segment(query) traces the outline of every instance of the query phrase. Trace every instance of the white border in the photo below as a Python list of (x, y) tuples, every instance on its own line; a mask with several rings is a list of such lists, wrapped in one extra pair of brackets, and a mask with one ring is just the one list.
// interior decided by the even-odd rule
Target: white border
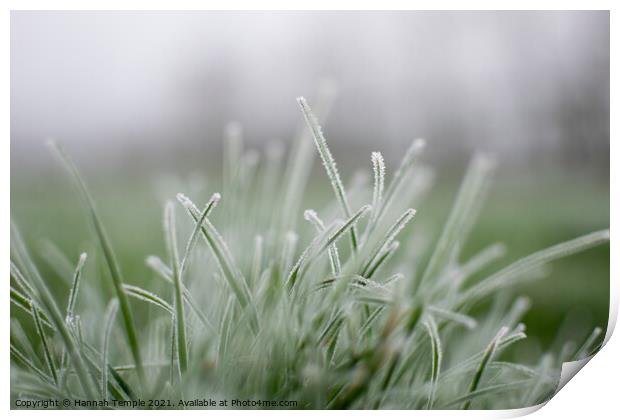
[[(548, 10), (552, 9), (573, 10), (611, 10), (611, 51), (618, 46), (618, 29), (613, 25), (616, 21), (613, 1), (498, 1), (418, 1), (384, 0), (380, 2), (360, 1), (353, 2), (319, 0), (290, 2), (278, 1), (263, 1), (260, 5), (251, 1), (208, 2), (193, 0), (109, 1), (9, 1), (4, 3), (6, 7), (2, 20), (5, 24), (1, 25), (3, 61), (2, 71), (3, 115), (2, 121), (3, 143), (2, 188), (0, 196), (6, 199), (1, 209), (4, 221), (2, 225), (2, 255), (9, 256), (10, 172), (10, 69), (9, 65), (10, 47), (10, 10), (107, 10), (242, 10), (247, 9), (280, 10), (451, 10)], [(532, 418), (541, 419), (564, 418), (610, 418), (617, 414), (619, 405), (617, 387), (619, 368), (620, 343), (617, 337), (609, 339), (616, 322), (619, 290), (618, 248), (611, 244), (610, 326), (606, 338), (609, 342), (593, 359), (588, 366), (542, 409), (532, 414)], [(444, 418), (448, 417), (471, 418), (498, 418), (519, 416), (531, 411), (525, 410), (483, 412), (479, 411), (463, 412), (454, 411), (426, 412), (421, 411), (355, 412), (356, 416), (369, 418), (376, 415), (409, 418)], [(0, 391), (5, 410), (9, 410), (10, 383), (8, 346), (9, 336), (9, 299), (5, 298), (0, 321), (5, 337), (4, 345), (0, 347), (4, 377)], [(90, 412), (10, 411), (11, 416), (25, 418), (43, 415), (48, 418), (107, 417), (109, 412)], [(611, 139), (617, 137), (618, 108), (613, 104), (618, 95), (618, 88), (613, 77), (618, 69), (618, 53), (611, 54)], [(338, 412), (270, 412), (253, 411), (242, 413), (261, 418), (289, 418), (292, 414), (297, 418), (308, 418), (316, 416), (341, 416)], [(219, 412), (189, 411), (182, 415), (195, 418), (237, 416), (240, 412)], [(161, 418), (180, 414), (165, 412), (130, 412), (124, 411), (113, 415), (138, 417)], [(618, 162), (618, 146), (610, 140), (611, 179), (617, 179), (618, 169), (612, 162)], [(611, 216), (618, 210), (618, 185), (611, 183)], [(614, 230), (613, 216), (610, 228)], [(7, 265), (5, 279), (9, 277)]]

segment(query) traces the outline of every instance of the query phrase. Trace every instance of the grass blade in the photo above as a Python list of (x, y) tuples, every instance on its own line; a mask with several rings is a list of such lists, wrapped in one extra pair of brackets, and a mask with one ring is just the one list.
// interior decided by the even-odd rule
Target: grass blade
[(109, 303), (104, 316), (104, 328), (102, 340), (101, 363), (101, 395), (103, 400), (107, 400), (108, 396), (108, 364), (109, 343), (116, 314), (118, 310), (118, 302), (117, 298), (113, 298)]
[(41, 344), (43, 348), (45, 360), (47, 367), (56, 385), (59, 383), (58, 380), (56, 365), (54, 359), (50, 350), (47, 338), (44, 331), (41, 319), (39, 315), (39, 311), (33, 304), (31, 307), (31, 312), (34, 322)]
[(378, 241), (368, 258), (366, 263), (361, 270), (362, 276), (367, 277), (369, 272), (373, 266), (377, 264), (377, 260), (384, 254), (385, 254), (396, 237), (414, 216), (416, 212), (416, 210), (410, 208), (405, 211), (390, 228), (383, 237), (383, 238)]
[[(336, 229), (332, 234), (332, 225), (315, 238), (307, 249), (302, 254), (290, 273), (287, 279), (287, 283), (290, 287), (294, 286), (297, 279), (302, 277), (310, 264), (316, 257), (320, 255), (339, 239), (343, 235), (354, 226), (359, 219), (372, 209), (368, 204), (362, 207), (346, 221), (342, 224), (338, 223), (335, 225)], [(325, 235), (327, 240), (322, 242)]]
[[(166, 266), (166, 265), (158, 256), (149, 256), (146, 260), (147, 266), (153, 270), (165, 281), (172, 285), (174, 284), (172, 277), (172, 270)], [(190, 291), (182, 284), (184, 299), (203, 325), (214, 331), (214, 327), (200, 308), (193, 298)]]
[(557, 259), (565, 257), (585, 250), (609, 241), (609, 230), (602, 230), (567, 241), (534, 253), (517, 261), (485, 279), (469, 289), (461, 296), (460, 303), (461, 305), (485, 296), (501, 288), (505, 287), (513, 280), (532, 270)]
[(326, 243), (322, 245), (319, 252), (322, 252), (329, 248), (329, 246), (333, 244), (348, 230), (353, 229), (360, 218), (364, 216), (372, 210), (372, 207), (369, 205), (364, 205), (354, 214), (349, 217), (342, 226), (333, 233), (328, 236)]
[[(347, 199), (346, 193), (338, 171), (336, 165), (335, 161), (329, 149), (318, 122), (316, 118), (313, 114), (305, 98), (301, 97), (296, 99), (302, 111), (307, 124), (311, 131), (314, 141), (324, 165), (337, 199), (342, 208), (345, 217), (349, 219), (352, 215), (351, 209)], [(355, 225), (350, 229), (351, 241), (351, 246), (354, 253), (357, 249), (357, 235)]]
[(145, 261), (147, 266), (157, 273), (160, 277), (168, 282), (168, 283), (173, 284), (172, 276), (173, 276), (172, 270), (157, 256), (153, 255), (149, 255)]
[(12, 277), (13, 277), (17, 284), (22, 290), (27, 295), (31, 298), (37, 294), (32, 286), (24, 276), (16, 265), (11, 260), (10, 265), (10, 272)]
[(463, 396), (455, 399), (443, 405), (444, 409), (460, 404), (464, 402), (469, 403), (473, 400), (480, 397), (508, 391), (521, 388), (529, 384), (530, 380), (522, 380), (503, 384), (494, 385), (480, 389), (470, 392)]
[[(282, 198), (283, 205), (280, 214), (280, 232), (295, 228), (295, 218), (299, 211), (303, 194), (306, 188), (311, 171), (315, 158), (312, 141), (306, 127), (302, 125), (299, 129), (298, 133), (288, 160), (284, 178), (287, 181)], [(331, 83), (322, 83), (318, 92), (315, 109), (317, 118), (319, 124), (323, 124), (332, 107), (335, 97), (335, 86)]]
[(119, 305), (128, 342), (137, 370), (139, 376), (142, 382), (144, 377), (138, 339), (136, 331), (132, 312), (126, 295), (122, 286), (123, 283), (121, 271), (102, 223), (96, 211), (94, 202), (89, 193), (85, 183), (79, 173), (76, 166), (60, 146), (51, 142), (51, 147), (57, 154), (62, 162), (73, 178), (79, 190), (88, 210), (90, 220), (94, 228), (112, 279), (116, 295), (119, 301)]
[(291, 267), (299, 238), (295, 232), (290, 231), (285, 234), (284, 243), (282, 249), (282, 254), (280, 258), (280, 269), (281, 277), (284, 277)]
[(437, 316), (449, 321), (460, 324), (464, 326), (469, 329), (474, 329), (477, 325), (477, 321), (469, 316), (459, 313), (454, 312), (437, 307), (433, 306), (427, 306), (428, 310)]
[(511, 370), (519, 373), (529, 377), (535, 378), (540, 376), (540, 373), (533, 369), (521, 364), (508, 362), (496, 362), (498, 361), (489, 363), (489, 368), (504, 369)]
[[(187, 369), (187, 361), (188, 357), (187, 350), (186, 331), (182, 283), (177, 243), (176, 224), (174, 210), (174, 203), (168, 202), (165, 208), (164, 224), (166, 235), (166, 242), (171, 263), (174, 285), (174, 303), (176, 326), (177, 346), (179, 357), (179, 367), (182, 375)], [(200, 218), (197, 223), (201, 223)]]
[[(425, 141), (421, 139), (417, 139), (412, 142), (387, 188), (384, 194), (381, 207), (377, 217), (377, 223), (371, 226), (374, 228), (386, 213), (390, 206), (396, 194), (407, 177), (416, 159), (421, 153), (425, 146)], [(368, 237), (373, 232), (369, 231), (366, 236)]]
[(263, 237), (260, 235), (256, 235), (254, 242), (254, 251), (252, 260), (250, 282), (250, 288), (253, 289), (258, 285), (260, 277), (263, 262), (264, 244)]
[(55, 243), (48, 239), (42, 239), (37, 245), (37, 250), (43, 259), (58, 276), (70, 286), (70, 283), (76, 267), (59, 248)]
[(214, 193), (206, 205), (205, 208), (201, 214), (199, 220), (195, 224), (195, 226), (188, 240), (183, 258), (181, 262), (179, 271), (180, 273), (180, 277), (182, 278), (184, 274), (188, 259), (197, 241), (198, 235), (200, 232), (202, 225), (204, 221), (215, 207), (219, 201), (222, 196), (218, 193)]
[(370, 233), (374, 230), (374, 226), (377, 222), (383, 206), (383, 195), (385, 184), (385, 163), (382, 154), (379, 152), (372, 152), (371, 159), (373, 165), (374, 185), (373, 187), (372, 204), (373, 211), (366, 229), (364, 236), (364, 242), (366, 242)]
[(180, 379), (181, 374), (178, 362), (178, 353), (176, 333), (177, 329), (177, 324), (174, 313), (173, 314), (171, 320), (172, 321), (171, 332), (171, 341), (170, 347), (171, 351), (170, 356), (170, 384), (174, 385), (175, 381), (175, 365), (177, 368), (176, 373)]
[(427, 409), (432, 409), (435, 397), (441, 365), (442, 353), (442, 349), (441, 342), (435, 321), (429, 316), (427, 320), (424, 323), (425, 328), (430, 338), (431, 344), (432, 363), (431, 364), (431, 390), (428, 398)]
[[(10, 301), (18, 307), (27, 312), (31, 314), (32, 306), (32, 300), (21, 293), (12, 287), (10, 287)], [(53, 325), (49, 321), (46, 315), (37, 307), (37, 311), (43, 325), (51, 329), (54, 329)]]
[[(466, 280), (470, 278), (474, 274), (478, 272), (497, 259), (503, 257), (506, 253), (506, 247), (500, 243), (496, 243), (485, 248), (471, 258), (466, 262), (455, 269), (454, 272), (445, 278), (445, 282), (449, 283), (449, 287), (455, 290), (460, 288)], [(438, 289), (442, 288), (444, 282), (440, 282), (442, 287), (437, 287)]]
[[(341, 266), (340, 259), (337, 247), (334, 242), (329, 248), (328, 252), (329, 256), (332, 273), (335, 276), (339, 275), (341, 270)], [(316, 211), (310, 209), (304, 212), (304, 218), (308, 221), (314, 226), (318, 233), (322, 233), (326, 228), (322, 220), (317, 215)]]
[(87, 253), (81, 253), (78, 263), (74, 272), (73, 279), (67, 306), (66, 313), (66, 318), (73, 318), (74, 314), (75, 305), (77, 300), (77, 296), (79, 288), (80, 282), (81, 273), (87, 257)]
[(332, 225), (313, 238), (311, 242), (301, 254), (289, 273), (287, 277), (286, 284), (289, 290), (293, 288), (297, 282), (297, 280), (300, 276), (301, 270), (307, 259), (309, 259), (314, 249), (318, 248), (320, 244), (326, 241), (330, 233), (343, 225), (342, 222), (334, 222)]
[(461, 246), (475, 217), (475, 213), (479, 206), (482, 199), (481, 195), (485, 187), (492, 165), (489, 160), (481, 156), (475, 156), (469, 167), (448, 220), (438, 241), (428, 264), (421, 279), (417, 284), (417, 289), (423, 289), (429, 281), (437, 279), (441, 275), (441, 271), (447, 266), (457, 247)]
[[(68, 330), (57, 304), (50, 291), (32, 262), (17, 227), (11, 222), (11, 240), (12, 250), (15, 256), (21, 263), (26, 265), (32, 278), (35, 283), (35, 287), (32, 287), (33, 299), (37, 302), (39, 306), (43, 307), (49, 315), (50, 320), (60, 335), (70, 355), (80, 382), (87, 397), (94, 398), (95, 394), (94, 390), (95, 388), (93, 381), (85, 365), (79, 348), (75, 342), (73, 336)], [(23, 279), (26, 284), (31, 284), (25, 279)]]
[[(447, 379), (453, 376), (464, 372), (468, 372), (468, 369), (475, 367), (477, 362), (484, 356), (484, 350), (460, 362), (444, 372), (442, 376), (442, 380)], [(523, 331), (518, 331), (510, 334), (500, 341), (499, 342), (495, 350), (495, 354), (498, 354), (511, 345), (527, 337)]]
[[(496, 351), (499, 341), (505, 336), (508, 331), (508, 327), (502, 327), (491, 341), (485, 351), (478, 367), (475, 373), (469, 388), (468, 393), (470, 396), (475, 393), (480, 383), (483, 374), (487, 366), (492, 359)], [(467, 411), (470, 407), (472, 398), (464, 400), (462, 409)]]
[(379, 269), (389, 261), (399, 248), (400, 244), (398, 241), (394, 241), (383, 251), (379, 251), (381, 252), (369, 266), (365, 274), (368, 279), (372, 278)]
[(22, 353), (11, 343), (10, 346), (10, 354), (15, 361), (24, 365), (31, 371), (41, 378), (45, 382), (52, 384), (54, 384), (53, 379), (46, 374), (41, 370), (29, 359)]
[[(250, 318), (251, 326), (254, 332), (258, 331), (258, 317), (256, 313), (256, 309), (253, 304), (248, 287), (243, 276), (234, 263), (233, 259), (228, 247), (219, 233), (211, 223), (207, 217), (203, 221), (201, 231), (205, 240), (213, 252), (226, 279), (242, 308), (250, 310)], [(187, 197), (182, 194), (178, 194), (177, 198), (184, 206), (192, 218), (197, 222), (200, 216), (200, 213), (194, 204)]]
[(602, 333), (602, 329), (599, 327), (595, 327), (592, 332), (585, 341), (579, 350), (575, 354), (574, 360), (580, 360), (589, 356), (592, 352), (592, 348), (597, 339), (600, 335)]
[(233, 310), (233, 301), (229, 300), (224, 310), (219, 330), (219, 335), (220, 339), (218, 347), (218, 359), (223, 360), (227, 354), (227, 350), (229, 335), (229, 329), (232, 322)]
[(161, 308), (165, 310), (170, 314), (174, 314), (175, 310), (170, 304), (156, 294), (149, 291), (133, 285), (125, 284), (124, 283), (123, 287), (128, 296), (133, 297), (138, 299), (152, 304)]
[[(549, 378), (553, 363), (553, 357), (549, 354), (545, 354), (537, 367), (538, 372), (529, 387), (529, 392), (527, 392), (522, 403), (524, 407), (528, 407), (536, 405), (545, 401), (543, 398), (550, 397), (549, 393), (557, 391), (557, 384), (554, 379)], [(554, 386), (548, 388), (548, 392), (544, 392), (544, 387), (550, 385), (551, 382)]]

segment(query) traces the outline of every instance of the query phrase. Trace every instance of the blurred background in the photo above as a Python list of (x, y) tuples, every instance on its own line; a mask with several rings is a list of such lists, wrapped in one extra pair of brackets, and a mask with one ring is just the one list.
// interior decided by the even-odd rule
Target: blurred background
[[(510, 249), (507, 261), (557, 242), (609, 226), (609, 13), (588, 11), (426, 12), (13, 12), (11, 16), (11, 212), (35, 254), (51, 241), (73, 261), (91, 240), (84, 214), (68, 181), (43, 143), (50, 137), (61, 141), (88, 179), (128, 278), (146, 278), (145, 255), (162, 251), (160, 198), (156, 191), (162, 180), (174, 176), (187, 182), (209, 176), (209, 190), (215, 190), (221, 168), (223, 131), (230, 121), (241, 122), (247, 147), (259, 149), (276, 138), (288, 147), (303, 121), (294, 99), (301, 95), (314, 99), (319, 86), (329, 85), (338, 92), (324, 130), (346, 180), (358, 169), (370, 167), (370, 151), (379, 150), (385, 154), (389, 174), (412, 139), (420, 136), (428, 140), (424, 163), (435, 169), (435, 186), (418, 209), (418, 222), (439, 233), (469, 158), (476, 149), (492, 153), (499, 163), (494, 185), (465, 254), (470, 254), (491, 242), (501, 239)], [(535, 346), (547, 349), (564, 321), (577, 329), (606, 324), (609, 296), (609, 246), (604, 246), (554, 264), (552, 276), (515, 291), (532, 297), (533, 307), (526, 319)], [(317, 161), (312, 187), (316, 194), (332, 193)]]

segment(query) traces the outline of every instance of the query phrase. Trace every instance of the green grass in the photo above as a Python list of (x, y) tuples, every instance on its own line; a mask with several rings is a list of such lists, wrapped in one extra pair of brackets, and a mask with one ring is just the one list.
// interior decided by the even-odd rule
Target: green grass
[[(579, 232), (574, 239), (563, 237), (558, 245), (529, 250), (529, 256), (514, 256), (512, 264), (504, 258), (505, 248), (495, 236), (476, 236), (477, 221), (485, 217), (483, 202), (488, 192), (493, 166), (488, 158), (477, 156), (472, 161), (437, 240), (420, 241), (424, 228), (433, 225), (409, 207), (423, 197), (428, 172), (415, 164), (424, 144), (414, 140), (392, 176), (380, 152), (373, 153), (368, 165), (375, 184), (345, 187), (316, 118), (305, 100), (298, 101), (327, 173), (324, 185), (334, 191), (335, 201), (317, 200), (313, 210), (299, 211), (303, 196), (318, 183), (309, 183), (314, 155), (307, 146), (312, 140), (301, 134), (285, 164), (282, 154), (269, 153), (265, 161), (257, 165), (255, 152), (244, 150), (239, 129), (230, 130), (223, 189), (199, 207), (187, 194), (176, 195), (188, 217), (174, 215), (178, 204), (166, 204), (163, 227), (154, 233), (147, 211), (111, 238), (126, 237), (120, 251), (105, 233), (104, 222), (73, 162), (61, 151), (62, 160), (76, 182), (93, 229), (93, 236), (74, 240), (86, 250), (73, 269), (60, 244), (24, 241), (15, 226), (11, 238), (11, 293), (12, 309), (11, 350), (11, 398), (162, 399), (225, 398), (298, 401), (297, 408), (512, 408), (539, 403), (553, 393), (562, 362), (587, 355), (597, 346), (601, 330), (597, 328), (590, 336), (574, 337), (572, 347), (551, 348), (529, 360), (509, 351), (528, 339), (523, 320), (530, 302), (509, 292), (547, 275), (551, 262), (608, 242), (609, 231)], [(131, 235), (140, 225), (148, 236), (139, 240)], [(22, 226), (32, 239), (35, 224)], [(31, 256), (33, 248), (42, 251), (43, 258)], [(147, 266), (155, 278), (148, 281)]]

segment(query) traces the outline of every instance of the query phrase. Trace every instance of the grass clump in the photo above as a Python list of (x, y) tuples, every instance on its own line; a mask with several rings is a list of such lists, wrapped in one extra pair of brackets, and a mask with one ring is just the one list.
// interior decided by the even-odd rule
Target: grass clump
[[(126, 283), (93, 201), (76, 167), (59, 147), (54, 146), (80, 190), (115, 293), (109, 301), (85, 273), (91, 258), (81, 255), (67, 291), (66, 314), (60, 312), (61, 303), (37, 269), (15, 225), (11, 230), (11, 303), (22, 315), (11, 321), (12, 396), (31, 399), (66, 398), (133, 400), (165, 399), (176, 405), (180, 399), (205, 398), (296, 402), (295, 408), (394, 408), (405, 409), (480, 408), (515, 408), (542, 402), (554, 392), (562, 362), (590, 354), (602, 330), (596, 329), (584, 342), (558, 354), (547, 354), (535, 366), (501, 360), (502, 352), (527, 336), (520, 320), (529, 305), (527, 299), (506, 300), (504, 291), (515, 284), (540, 278), (541, 270), (553, 261), (608, 241), (609, 230), (594, 232), (528, 255), (476, 283), (471, 279), (504, 255), (503, 245), (494, 243), (464, 262), (460, 253), (474, 225), (491, 177), (492, 161), (483, 155), (473, 158), (449, 217), (427, 261), (411, 258), (405, 245), (415, 239), (415, 213), (407, 197), (415, 197), (421, 184), (415, 163), (425, 142), (414, 140), (391, 179), (381, 152), (371, 153), (374, 185), (353, 190), (346, 189), (318, 122), (305, 98), (297, 99), (336, 198), (325, 209), (298, 211), (309, 177), (308, 161), (312, 156), (307, 134), (300, 135), (286, 164), (281, 153), (270, 147), (264, 163), (243, 148), (240, 127), (229, 128), (224, 194), (213, 193), (202, 209), (181, 192), (176, 198), (189, 217), (182, 219), (174, 214), (178, 205), (170, 201), (165, 206), (163, 234), (167, 257), (147, 256), (145, 261), (160, 281), (144, 282), (146, 287)], [(490, 310), (474, 311), (479, 301), (490, 302)], [(278, 173), (283, 167), (288, 174), (279, 185)], [(67, 259), (54, 250), (55, 261)], [(184, 249), (177, 241), (186, 236)]]

